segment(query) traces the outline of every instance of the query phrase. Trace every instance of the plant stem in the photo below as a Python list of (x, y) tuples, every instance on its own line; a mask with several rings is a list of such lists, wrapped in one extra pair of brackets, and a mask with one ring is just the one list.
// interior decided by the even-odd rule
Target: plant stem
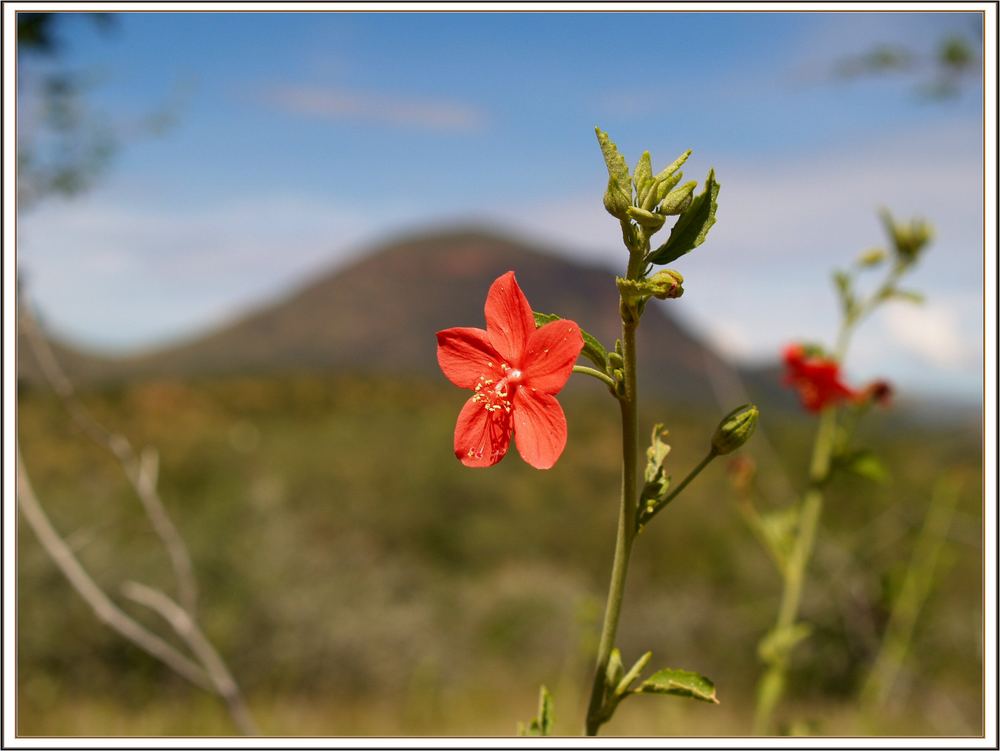
[[(814, 444), (810, 470), (810, 487), (804, 496), (801, 508), (796, 540), (784, 571), (784, 585), (778, 616), (772, 634), (789, 628), (794, 625), (798, 615), (806, 572), (811, 555), (822, 510), (823, 498), (821, 487), (828, 474), (834, 443), (837, 409), (831, 405), (822, 413)], [(774, 710), (783, 695), (788, 662), (788, 653), (782, 653), (772, 661), (758, 683), (757, 704), (754, 720), (754, 734), (759, 735), (768, 734)]]
[(613, 565), (592, 690), (587, 713), (585, 731), (588, 736), (596, 735), (601, 724), (609, 718), (602, 716), (606, 683), (606, 669), (615, 641), (622, 603), (630, 555), (636, 532), (637, 498), (636, 488), (637, 432), (635, 331), (638, 323), (623, 305), (622, 350), (624, 381), (624, 392), (619, 398), (621, 412), (623, 464), (620, 508)]
[(859, 695), (859, 699), (869, 724), (887, 701), (894, 682), (907, 657), (918, 617), (935, 582), (940, 555), (947, 541), (947, 536), (959, 497), (960, 488), (954, 477), (937, 481), (921, 530), (914, 546), (909, 565), (899, 593), (895, 599), (876, 659)]
[(713, 446), (707, 454), (646, 518), (640, 522), (644, 526), (683, 491), (691, 481), (697, 477), (712, 460), (719, 456)]
[(591, 376), (600, 380), (610, 387), (613, 391), (615, 389), (616, 385), (615, 381), (608, 375), (590, 367), (579, 365), (574, 365), (573, 372)]

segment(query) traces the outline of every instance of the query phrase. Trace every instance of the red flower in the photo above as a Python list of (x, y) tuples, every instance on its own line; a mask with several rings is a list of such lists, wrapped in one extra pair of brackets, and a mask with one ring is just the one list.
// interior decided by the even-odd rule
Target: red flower
[(455, 455), (468, 467), (485, 467), (498, 463), (508, 451), (512, 434), (523, 459), (533, 467), (547, 469), (553, 466), (563, 451), (567, 437), (567, 426), (562, 408), (554, 397), (564, 386), (583, 347), (583, 340), (578, 324), (569, 320), (556, 320), (536, 329), (532, 311), (512, 272), (506, 272), (491, 285), (485, 305), (486, 330), (475, 328), (450, 328), (437, 333), (439, 365), (448, 379), (461, 388), (473, 389), (475, 393), (465, 404), (458, 417), (454, 438)]
[(839, 364), (835, 360), (807, 354), (801, 345), (790, 345), (784, 351), (784, 360), (786, 367), (785, 383), (796, 388), (805, 408), (813, 412), (819, 412), (827, 406), (846, 400), (856, 399), (858, 394), (840, 380)]

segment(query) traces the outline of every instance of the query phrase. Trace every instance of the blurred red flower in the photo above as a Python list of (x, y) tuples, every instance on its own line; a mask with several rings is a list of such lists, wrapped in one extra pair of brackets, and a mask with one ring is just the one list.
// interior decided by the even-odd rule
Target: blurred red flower
[(560, 319), (536, 328), (531, 308), (511, 271), (507, 272), (491, 284), (485, 304), (486, 330), (475, 328), (450, 328), (437, 333), (437, 358), (443, 373), (454, 385), (476, 391), (459, 413), (454, 436), (455, 456), (468, 467), (493, 466), (505, 456), (513, 436), (520, 455), (531, 466), (541, 469), (551, 468), (564, 450), (567, 437), (566, 418), (555, 396), (564, 386), (583, 347), (583, 341), (579, 326), (573, 321)]
[(859, 394), (841, 381), (839, 364), (835, 360), (815, 355), (809, 355), (801, 345), (795, 344), (786, 347), (784, 353), (784, 362), (786, 367), (785, 382), (797, 390), (804, 407), (810, 411), (817, 412), (832, 404), (857, 398)]

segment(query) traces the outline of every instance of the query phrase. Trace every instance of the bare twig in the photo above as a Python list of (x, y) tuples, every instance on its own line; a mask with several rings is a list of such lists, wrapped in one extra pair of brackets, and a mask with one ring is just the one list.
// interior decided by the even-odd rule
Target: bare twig
[(175, 632), (187, 645), (205, 669), (216, 691), (227, 703), (230, 713), (243, 735), (257, 735), (257, 729), (236, 683), (222, 659), (187, 611), (162, 592), (137, 582), (127, 581), (121, 587), (122, 594), (135, 602), (150, 608), (163, 617)]
[(214, 686), (203, 669), (172, 646), (134, 620), (113, 603), (85, 570), (80, 562), (51, 524), (35, 494), (23, 463), (18, 445), (17, 454), (17, 502), (22, 513), (35, 533), (41, 545), (72, 586), (91, 608), (99, 620), (144, 651), (162, 662), (180, 675), (199, 687), (212, 691)]
[(170, 559), (176, 582), (180, 602), (190, 614), (196, 613), (197, 597), (197, 586), (189, 553), (183, 539), (167, 513), (157, 488), (158, 454), (154, 448), (148, 447), (138, 454), (126, 436), (108, 429), (96, 419), (80, 400), (72, 383), (61, 368), (48, 340), (40, 329), (33, 314), (22, 307), (18, 323), (26, 336), (43, 376), (61, 400), (66, 410), (77, 424), (93, 441), (107, 450), (117, 459)]

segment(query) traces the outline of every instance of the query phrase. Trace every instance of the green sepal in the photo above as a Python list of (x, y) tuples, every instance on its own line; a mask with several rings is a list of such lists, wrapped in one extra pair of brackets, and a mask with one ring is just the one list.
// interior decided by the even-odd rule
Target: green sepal
[(680, 216), (673, 228), (666, 242), (646, 257), (645, 262), (658, 265), (670, 263), (686, 254), (703, 243), (710, 229), (716, 221), (717, 201), (720, 186), (715, 179), (714, 170), (710, 170), (702, 192), (693, 199), (690, 205)]
[[(581, 333), (584, 343), (582, 354), (594, 363), (602, 372), (606, 372), (608, 368), (608, 353), (604, 347), (596, 337), (581, 329)], [(560, 320), (560, 316), (553, 314), (547, 314), (533, 311), (536, 327), (540, 327), (553, 321)]]
[(627, 163), (607, 134), (599, 129), (595, 128), (600, 147), (609, 173), (609, 180), (604, 199), (604, 204), (609, 213), (623, 221), (628, 219), (627, 209), (632, 204), (632, 185)]
[(551, 694), (543, 684), (540, 689), (538, 714), (527, 727), (522, 723), (518, 722), (518, 735), (523, 736), (550, 736), (554, 719), (554, 704)]
[(812, 630), (811, 626), (802, 622), (769, 631), (758, 645), (758, 655), (764, 663), (769, 664), (785, 659), (798, 644), (809, 636)]
[(634, 693), (649, 693), (679, 696), (715, 704), (719, 704), (714, 683), (706, 677), (691, 671), (667, 668), (656, 672), (637, 687)]

